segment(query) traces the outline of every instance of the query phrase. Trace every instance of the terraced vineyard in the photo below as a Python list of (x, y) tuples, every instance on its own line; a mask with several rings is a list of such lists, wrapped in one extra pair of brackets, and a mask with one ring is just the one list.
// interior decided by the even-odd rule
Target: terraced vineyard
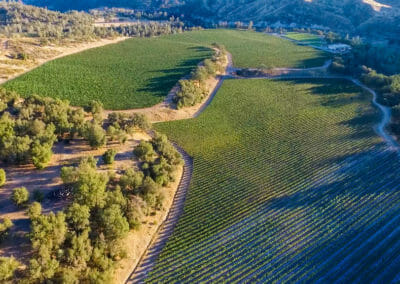
[(148, 278), (148, 283), (251, 282), (269, 283), (274, 281), (283, 282), (338, 281), (345, 283), (350, 281), (386, 283), (391, 280), (400, 280), (400, 175), (398, 154), (384, 145), (372, 129), (378, 118), (378, 112), (370, 105), (371, 96), (350, 82), (338, 80), (316, 80), (236, 80), (226, 81), (211, 105), (197, 119), (158, 124), (157, 129), (166, 133), (184, 148), (194, 159), (194, 175), (182, 216), (172, 236)]
[(235, 64), (239, 67), (305, 67), (322, 65), (326, 58), (326, 54), (308, 47), (297, 45), (285, 40), (255, 32), (228, 30), (205, 30), (165, 36), (157, 38), (135, 38), (116, 44), (86, 51), (49, 62), (44, 65), (5, 84), (4, 87), (24, 95), (35, 94), (68, 100), (74, 105), (84, 106), (92, 100), (100, 100), (107, 109), (125, 109), (145, 107), (151, 106), (161, 102), (178, 80), (189, 73), (201, 60), (211, 56), (211, 43), (224, 44), (234, 56)]

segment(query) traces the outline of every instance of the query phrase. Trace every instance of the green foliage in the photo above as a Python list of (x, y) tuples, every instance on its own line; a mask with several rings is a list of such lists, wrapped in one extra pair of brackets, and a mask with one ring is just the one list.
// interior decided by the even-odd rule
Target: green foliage
[[(17, 91), (25, 96), (33, 93), (70, 100), (73, 105), (85, 106), (93, 100), (101, 101), (106, 109), (125, 109), (151, 106), (162, 101), (175, 84), (197, 66), (198, 63), (212, 54), (210, 47), (214, 41), (224, 45), (232, 53), (236, 67), (310, 67), (322, 65), (326, 58), (325, 53), (303, 46), (299, 46), (284, 40), (256, 32), (227, 30), (206, 30), (189, 32), (157, 38), (141, 39), (136, 38), (127, 40), (121, 43), (94, 49), (52, 61), (5, 84), (5, 88)], [(105, 68), (112, 65), (116, 68)], [(128, 56), (119, 56), (124, 53)]]
[(6, 182), (6, 174), (5, 170), (0, 168), (0, 187), (4, 185)]
[(106, 200), (106, 188), (108, 181), (108, 176), (101, 173), (96, 170), (96, 168), (85, 164), (81, 164), (80, 168), (79, 166), (78, 177), (76, 183), (74, 186), (74, 197), (77, 202), (83, 205), (87, 205), (89, 208), (96, 207), (102, 208), (105, 204)]
[(136, 146), (133, 152), (141, 161), (148, 162), (152, 162), (154, 161), (156, 157), (156, 153), (153, 148), (152, 144), (146, 141), (142, 140), (139, 144), (140, 145)]
[(117, 151), (114, 149), (109, 149), (103, 154), (102, 159), (103, 157), (103, 161), (106, 165), (110, 165), (114, 163), (115, 155), (116, 157)]
[(179, 109), (183, 107), (189, 106), (193, 106), (201, 102), (205, 96), (206, 96), (207, 92), (206, 88), (200, 83), (198, 81), (190, 80), (180, 80), (179, 83), (179, 90), (174, 98), (175, 103), (177, 104), (177, 108)]
[(141, 171), (135, 171), (134, 169), (130, 168), (125, 171), (125, 172), (120, 178), (119, 183), (121, 187), (123, 190), (134, 191), (138, 189), (139, 189), (143, 182), (144, 176), (143, 172)]
[(95, 123), (89, 122), (86, 127), (86, 129), (84, 134), (85, 140), (86, 138), (89, 144), (93, 149), (97, 149), (105, 145), (106, 143), (106, 131), (101, 127), (102, 126)]
[(19, 187), (14, 189), (13, 190), (11, 198), (11, 199), (14, 204), (18, 206), (22, 206), (26, 204), (29, 200), (29, 194), (28, 190), (24, 187)]
[[(385, 176), (385, 181), (375, 177), (371, 179), (370, 165), (376, 164), (368, 159), (375, 155), (369, 151), (376, 149), (378, 155), (384, 155), (386, 148), (380, 148), (381, 141), (372, 128), (378, 120), (378, 112), (370, 105), (371, 96), (349, 81), (312, 79), (314, 80), (226, 80), (210, 106), (196, 119), (155, 124), (156, 130), (167, 134), (169, 138), (184, 148), (194, 161), (194, 170), (189, 193), (185, 202), (185, 209), (171, 237), (146, 281), (150, 283), (179, 281), (182, 277), (204, 279), (210, 275), (217, 276), (213, 281), (232, 282), (252, 270), (267, 283), (288, 277), (288, 281), (305, 276), (305, 281), (311, 282), (315, 272), (322, 274), (329, 266), (320, 267), (320, 260), (332, 257), (337, 251), (337, 245), (326, 251), (326, 242), (338, 242), (341, 248), (347, 246), (352, 235), (348, 232), (341, 231), (343, 218), (336, 210), (349, 213), (353, 221), (362, 226), (370, 224), (368, 220), (359, 221), (362, 216), (361, 211), (354, 211), (354, 204), (359, 204), (360, 196), (374, 195), (379, 184), (391, 182), (393, 178), (386, 167), (379, 173)], [(288, 243), (298, 244), (300, 238), (307, 249), (298, 253), (289, 267), (303, 266), (301, 271), (287, 269)], [(260, 268), (275, 262), (281, 264), (268, 275)], [(398, 166), (397, 156), (381, 161), (390, 163), (396, 173)], [(371, 210), (380, 197), (362, 206), (362, 212)], [(384, 187), (380, 192), (391, 201), (393, 191)], [(255, 247), (254, 253), (247, 255), (249, 244)], [(219, 246), (230, 237), (228, 248)], [(343, 260), (342, 255), (336, 255), (334, 264)], [(382, 216), (381, 208), (377, 208), (373, 213)], [(309, 263), (310, 255), (319, 261)], [(346, 255), (355, 251), (350, 248), (345, 250)], [(209, 269), (207, 274), (203, 271), (205, 263)], [(316, 227), (305, 225), (315, 221)], [(332, 210), (325, 208), (329, 204), (333, 205)], [(397, 201), (393, 201), (390, 206), (397, 206)], [(337, 238), (338, 231), (345, 233)], [(265, 250), (270, 250), (271, 254), (265, 255)], [(241, 278), (244, 282), (252, 280)]]
[(44, 169), (47, 165), (48, 163), (51, 159), (53, 153), (52, 150), (52, 143), (48, 144), (44, 144), (39, 142), (40, 141), (35, 141), (31, 149), (31, 155), (34, 166), (38, 169)]
[[(85, 106), (94, 100), (102, 102), (106, 109), (125, 109), (151, 106), (162, 101), (179, 79), (190, 72), (199, 62), (210, 55), (210, 49), (198, 49), (195, 44), (177, 44), (173, 36), (163, 36), (159, 38), (132, 38), (120, 43), (90, 50), (52, 61), (22, 76), (18, 79), (5, 84), (6, 89), (16, 90), (25, 96), (34, 93), (47, 96), (70, 100), (73, 105)], [(114, 68), (108, 68), (111, 64)]]
[(105, 209), (100, 216), (101, 230), (104, 236), (107, 241), (111, 241), (119, 239), (123, 237), (128, 233), (129, 229), (129, 224), (123, 214), (120, 207), (116, 204), (114, 204), (109, 207)]
[(3, 281), (12, 280), (14, 276), (16, 270), (20, 264), (14, 257), (0, 257), (0, 281)]
[(12, 221), (8, 218), (4, 218), (3, 222), (1, 223), (0, 224), (0, 242), (4, 240), (8, 234), (10, 228), (14, 225)]
[(35, 220), (41, 216), (42, 212), (42, 207), (40, 203), (38, 202), (33, 202), (29, 207), (27, 211), (27, 213), (28, 215), (31, 220)]
[(89, 227), (90, 222), (89, 217), (90, 219), (90, 209), (89, 207), (85, 205), (81, 205), (77, 203), (72, 203), (68, 208), (66, 212), (66, 219), (69, 225), (74, 231), (79, 232), (84, 230)]
[(147, 116), (143, 114), (139, 114), (135, 113), (130, 115), (124, 113), (120, 113), (114, 112), (108, 115), (108, 121), (110, 124), (109, 130), (112, 126), (111, 136), (115, 131), (120, 130), (122, 130), (128, 133), (133, 133), (133, 131), (137, 129), (142, 130), (147, 130), (151, 129), (151, 123), (147, 117)]

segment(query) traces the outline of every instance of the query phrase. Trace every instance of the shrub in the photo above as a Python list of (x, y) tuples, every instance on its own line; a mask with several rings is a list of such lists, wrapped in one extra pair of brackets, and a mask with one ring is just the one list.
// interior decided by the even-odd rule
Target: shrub
[(104, 162), (106, 165), (110, 165), (114, 163), (115, 155), (116, 157), (117, 151), (114, 149), (108, 149), (103, 155), (102, 157)]
[(130, 168), (121, 176), (119, 183), (120, 185), (123, 190), (135, 190), (139, 188), (142, 184), (143, 183), (144, 175), (142, 171), (137, 172)]
[(156, 153), (153, 148), (152, 144), (143, 140), (139, 143), (139, 145), (135, 147), (134, 151), (133, 151), (136, 156), (141, 160), (146, 162), (150, 162), (154, 161), (156, 157)]
[(4, 185), (6, 182), (6, 171), (5, 173), (4, 169), (0, 169), (0, 187)]
[(30, 219), (33, 220), (37, 218), (41, 215), (42, 211), (42, 207), (40, 203), (38, 202), (33, 202), (29, 207), (27, 211), (27, 213)]
[(0, 257), (0, 281), (6, 281), (12, 279), (14, 276), (15, 272), (19, 265), (19, 262), (14, 259), (16, 258), (12, 257)]
[(89, 123), (85, 132), (85, 137), (89, 143), (90, 146), (95, 149), (99, 148), (105, 145), (106, 141), (106, 133), (104, 129), (99, 125), (95, 123)]
[(31, 150), (32, 160), (32, 161), (34, 165), (37, 169), (44, 169), (47, 165), (48, 163), (51, 159), (53, 153), (52, 150), (52, 143), (50, 144), (44, 143), (46, 144), (41, 144), (40, 142), (36, 141), (35, 141)]
[(0, 241), (4, 240), (4, 239), (8, 234), (9, 230), (13, 225), (12, 221), (8, 218), (4, 218), (3, 222), (1, 223), (0, 224)]
[(29, 198), (29, 193), (25, 187), (18, 187), (20, 188), (15, 188), (13, 191), (11, 198), (15, 205), (20, 206), (24, 205), (28, 202)]

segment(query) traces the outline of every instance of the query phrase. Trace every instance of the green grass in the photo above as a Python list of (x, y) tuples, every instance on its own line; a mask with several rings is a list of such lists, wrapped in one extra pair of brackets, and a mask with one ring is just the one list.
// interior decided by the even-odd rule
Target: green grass
[(322, 65), (325, 59), (325, 54), (307, 47), (301, 47), (287, 41), (260, 33), (230, 30), (205, 30), (165, 36), (157, 38), (140, 38), (130, 39), (123, 42), (86, 51), (49, 62), (40, 67), (9, 82), (4, 85), (7, 89), (14, 90), (25, 96), (35, 93), (40, 95), (70, 100), (72, 105), (84, 106), (92, 100), (102, 101), (106, 109), (125, 109), (147, 107), (161, 102), (178, 80), (189, 73), (203, 59), (210, 56), (212, 52), (210, 48), (212, 43), (224, 44), (233, 55), (235, 65), (239, 67), (305, 67)]
[[(194, 174), (182, 216), (147, 281), (157, 283), (233, 283), (312, 282), (321, 277), (328, 283), (343, 276), (348, 283), (358, 277), (365, 277), (364, 282), (372, 275), (377, 276), (385, 269), (392, 269), (392, 277), (398, 270), (396, 264), (388, 265), (389, 257), (400, 246), (399, 229), (387, 239), (389, 233), (400, 225), (400, 179), (398, 155), (394, 152), (385, 150), (373, 128), (378, 119), (378, 113), (371, 105), (371, 95), (348, 81), (336, 80), (231, 80), (225, 82), (210, 106), (196, 119), (156, 124), (156, 129), (165, 133), (187, 151), (194, 159)], [(387, 227), (390, 217), (396, 219)], [(347, 256), (345, 264), (339, 263)], [(380, 242), (386, 246), (375, 246)]]
[(307, 33), (290, 32), (285, 35), (287, 38), (295, 40), (304, 44), (319, 46), (321, 46), (325, 44), (325, 41), (320, 37), (316, 35), (308, 33)]

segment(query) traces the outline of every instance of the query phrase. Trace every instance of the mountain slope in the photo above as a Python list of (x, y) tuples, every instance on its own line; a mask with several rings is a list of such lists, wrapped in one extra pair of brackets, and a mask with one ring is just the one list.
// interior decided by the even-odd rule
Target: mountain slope
[(400, 3), (396, 0), (185, 0), (147, 0), (143, 1), (137, 0), (92, 0), (82, 1), (74, 0), (70, 1), (58, 0), (26, 0), (32, 4), (61, 10), (78, 9), (87, 9), (106, 6), (111, 7), (122, 7), (138, 9), (154, 10), (173, 7), (172, 12), (185, 14), (186, 18), (191, 18), (216, 22), (221, 21), (239, 21), (261, 23), (270, 25), (279, 22), (283, 24), (289, 24), (293, 23), (303, 26), (317, 25), (327, 27), (333, 30), (349, 33), (356, 33), (378, 35), (400, 33)]

